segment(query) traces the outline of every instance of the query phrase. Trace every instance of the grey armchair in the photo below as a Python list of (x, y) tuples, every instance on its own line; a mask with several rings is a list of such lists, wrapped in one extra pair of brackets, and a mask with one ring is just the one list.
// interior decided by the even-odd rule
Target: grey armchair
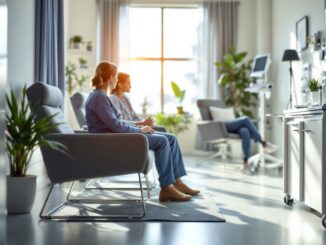
[[(87, 100), (88, 94), (86, 93), (81, 92), (77, 92), (73, 94), (73, 95), (70, 99), (74, 113), (81, 129), (86, 130), (87, 130), (86, 114), (85, 109), (85, 105)], [(152, 172), (153, 174), (152, 185), (147, 186), (149, 185), (148, 176), (147, 171), (145, 175), (147, 181), (146, 182), (147, 187), (151, 189), (151, 188), (155, 188), (156, 184), (156, 178), (154, 168), (153, 168)], [(148, 155), (149, 161), (149, 166), (153, 166), (154, 167), (155, 157), (153, 150), (149, 150), (149, 157)], [(166, 131), (164, 127), (155, 127), (155, 130), (164, 132)], [(148, 193), (148, 197), (150, 197), (149, 191)], [(77, 130), (76, 132), (82, 132)], [(86, 188), (88, 188), (88, 185), (86, 185)]]
[(205, 150), (211, 150), (211, 148), (217, 145), (219, 151), (209, 157), (210, 158), (217, 157), (221, 157), (224, 161), (227, 156), (231, 156), (231, 153), (228, 148), (228, 142), (230, 139), (234, 140), (241, 139), (238, 134), (232, 134), (227, 132), (224, 122), (220, 121), (214, 121), (209, 107), (215, 107), (224, 108), (226, 107), (223, 101), (218, 100), (206, 99), (197, 99), (197, 105), (200, 112), (202, 121), (198, 122), (197, 126), (199, 133), (199, 148)]
[(75, 115), (80, 128), (87, 129), (87, 125), (85, 115), (85, 105), (88, 95), (87, 93), (81, 92), (76, 92), (70, 98), (70, 99), (73, 109)]
[[(77, 134), (73, 131), (65, 120), (62, 109), (63, 101), (63, 96), (61, 92), (58, 88), (42, 83), (35, 83), (27, 89), (27, 95), (30, 105), (38, 104), (36, 111), (37, 116), (34, 120), (38, 120), (46, 115), (55, 115), (53, 121), (61, 123), (52, 134), (47, 135), (48, 139), (55, 140), (65, 145), (69, 150), (69, 155), (49, 148), (41, 147), (41, 151), (48, 176), (51, 182), (51, 186), (40, 213), (40, 218), (63, 220), (105, 220), (109, 218), (139, 218), (145, 216), (145, 205), (141, 178), (141, 174), (148, 172), (151, 167), (148, 160), (148, 143), (146, 137), (141, 134), (121, 134), (117, 133), (93, 134), (89, 133)], [(83, 204), (87, 203), (108, 204), (114, 201), (101, 198), (97, 199), (69, 199), (70, 192), (75, 181), (83, 179), (88, 179), (137, 173), (138, 174), (138, 178), (140, 194), (138, 201), (141, 201), (142, 212), (138, 213), (117, 215), (113, 214), (89, 215), (84, 214), (71, 216), (63, 215), (56, 215), (57, 211), (66, 205), (79, 203)], [(57, 206), (49, 212), (45, 213), (47, 206), (54, 184), (59, 184), (65, 182), (72, 182), (70, 190), (66, 202)], [(124, 154), (127, 149), (128, 154)]]

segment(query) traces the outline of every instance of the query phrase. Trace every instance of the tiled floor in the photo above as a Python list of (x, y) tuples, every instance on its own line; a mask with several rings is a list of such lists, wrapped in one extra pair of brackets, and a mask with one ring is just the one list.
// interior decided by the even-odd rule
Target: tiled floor
[(159, 244), (201, 244), (205, 245), (214, 244), (227, 244), (231, 245), (242, 244), (275, 244), (279, 245), (286, 244), (326, 244), (326, 230), (322, 227), (320, 218), (307, 207), (299, 203), (292, 207), (286, 206), (283, 201), (283, 182), (281, 174), (276, 170), (262, 170), (255, 175), (246, 175), (239, 170), (240, 164), (223, 164), (215, 161), (201, 162), (198, 156), (185, 156), (188, 171), (188, 175), (184, 180), (194, 186), (207, 189), (214, 196), (217, 206), (228, 222), (222, 223), (196, 223), (152, 222), (125, 222), (109, 223), (55, 222), (41, 221), (38, 217), (38, 213), (43, 202), (43, 197), (47, 187), (39, 188), (37, 198), (31, 214), (25, 215), (7, 216), (7, 244), (42, 244), (46, 245), (61, 244), (146, 244), (152, 245)]

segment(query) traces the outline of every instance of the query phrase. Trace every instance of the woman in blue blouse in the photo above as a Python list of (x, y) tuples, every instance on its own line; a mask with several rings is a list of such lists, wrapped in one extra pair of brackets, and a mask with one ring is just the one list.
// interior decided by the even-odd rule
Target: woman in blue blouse
[(109, 62), (101, 62), (97, 67), (92, 81), (92, 85), (95, 89), (90, 94), (86, 103), (86, 118), (89, 131), (93, 133), (103, 133), (107, 132), (120, 133), (143, 133), (147, 137), (150, 149), (155, 152), (155, 160), (156, 168), (158, 172), (161, 189), (159, 197), (159, 201), (186, 201), (190, 200), (192, 195), (196, 195), (200, 192), (190, 188), (182, 182), (181, 177), (186, 175), (184, 164), (179, 146), (175, 136), (165, 133), (156, 132), (149, 126), (132, 126), (121, 119), (121, 116), (117, 109), (115, 108), (107, 94), (116, 87), (118, 73), (115, 65)]

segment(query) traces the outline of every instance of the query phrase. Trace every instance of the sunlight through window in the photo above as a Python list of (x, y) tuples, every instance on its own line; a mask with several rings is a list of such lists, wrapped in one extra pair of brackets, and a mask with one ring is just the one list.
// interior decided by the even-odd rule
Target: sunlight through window
[(121, 64), (120, 67), (125, 72), (130, 73), (131, 77), (132, 87), (130, 95), (130, 99), (136, 111), (141, 114), (141, 107), (145, 98), (149, 101), (150, 105), (148, 109), (150, 113), (156, 113), (162, 111), (168, 113), (172, 113), (176, 112), (177, 101), (175, 100), (171, 86), (171, 81), (175, 81), (182, 89), (186, 89), (186, 97), (183, 105), (186, 111), (192, 110), (189, 105), (194, 104), (197, 97), (197, 41), (200, 12), (197, 8), (171, 8), (131, 7), (129, 15), (129, 58), (128, 64)]

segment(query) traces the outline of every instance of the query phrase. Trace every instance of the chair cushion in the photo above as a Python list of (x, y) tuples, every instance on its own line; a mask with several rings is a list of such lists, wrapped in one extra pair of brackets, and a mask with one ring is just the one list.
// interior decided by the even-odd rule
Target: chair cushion
[(223, 108), (215, 107), (210, 106), (209, 109), (211, 113), (212, 117), (214, 121), (222, 121), (222, 122), (234, 120), (235, 118), (234, 109), (231, 107), (227, 107)]

